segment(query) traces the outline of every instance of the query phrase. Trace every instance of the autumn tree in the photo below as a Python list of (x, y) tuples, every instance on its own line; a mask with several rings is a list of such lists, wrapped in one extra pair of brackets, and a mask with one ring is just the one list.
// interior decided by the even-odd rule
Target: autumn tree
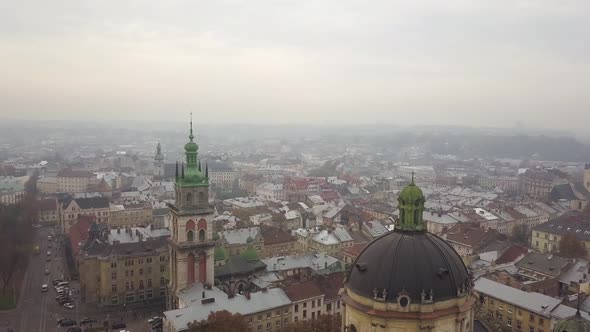
[(228, 331), (239, 332), (248, 332), (248, 324), (244, 316), (240, 314), (233, 314), (225, 310), (222, 311), (211, 312), (206, 320), (196, 321), (190, 324), (189, 327), (188, 332), (224, 332)]
[(531, 232), (530, 231), (529, 227), (526, 225), (516, 225), (512, 230), (512, 238), (514, 242), (526, 245), (528, 245)]
[(341, 315), (332, 315), (326, 314), (324, 315), (320, 315), (316, 318), (311, 320), (300, 321), (293, 323), (289, 324), (284, 330), (286, 332), (341, 332)]
[(559, 244), (559, 255), (563, 257), (570, 258), (586, 258), (586, 251), (582, 245), (581, 241), (577, 239), (575, 235), (571, 234), (568, 234), (561, 237)]
[(31, 253), (32, 229), (32, 223), (37, 217), (35, 197), (36, 193), (36, 174), (25, 184), (25, 194), (22, 200), (18, 204), (10, 205), (0, 205), (0, 279), (2, 290), (2, 294), (6, 294), (8, 286), (12, 285), (13, 279), (17, 272), (21, 272), (25, 270)]

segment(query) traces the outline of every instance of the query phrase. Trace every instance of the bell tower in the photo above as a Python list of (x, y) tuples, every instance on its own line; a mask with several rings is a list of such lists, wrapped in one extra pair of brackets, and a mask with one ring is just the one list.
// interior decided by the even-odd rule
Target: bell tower
[(165, 159), (161, 151), (161, 146), (159, 141), (156, 148), (156, 153), (154, 157), (154, 179), (161, 180), (164, 176), (164, 159)]
[(200, 162), (198, 158), (198, 145), (194, 141), (191, 112), (189, 142), (185, 144), (185, 160), (176, 164), (175, 185), (175, 204), (167, 204), (170, 212), (171, 229), (172, 233), (169, 242), (170, 272), (168, 304), (169, 309), (178, 309), (178, 292), (196, 283), (213, 285), (214, 279), (214, 250), (216, 242), (213, 238), (212, 222), (214, 210), (209, 203), (209, 184), (208, 177), (202, 173)]

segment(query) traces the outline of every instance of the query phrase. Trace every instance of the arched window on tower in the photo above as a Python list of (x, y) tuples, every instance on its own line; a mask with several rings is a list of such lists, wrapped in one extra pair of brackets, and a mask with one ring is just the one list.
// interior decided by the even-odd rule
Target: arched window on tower
[(195, 223), (193, 220), (189, 220), (185, 225), (186, 237), (187, 241), (194, 241), (195, 229)]
[(200, 229), (199, 232), (199, 236), (198, 234), (199, 240), (200, 242), (205, 241), (206, 237), (206, 231), (204, 229)]

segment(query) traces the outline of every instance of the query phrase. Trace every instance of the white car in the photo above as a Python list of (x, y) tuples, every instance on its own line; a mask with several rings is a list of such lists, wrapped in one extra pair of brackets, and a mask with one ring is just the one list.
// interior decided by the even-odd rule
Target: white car
[(64, 307), (68, 309), (74, 309), (75, 307), (76, 306), (72, 303), (68, 302), (64, 304)]
[(43, 284), (41, 288), (41, 291), (44, 293), (48, 292), (48, 286), (47, 284)]

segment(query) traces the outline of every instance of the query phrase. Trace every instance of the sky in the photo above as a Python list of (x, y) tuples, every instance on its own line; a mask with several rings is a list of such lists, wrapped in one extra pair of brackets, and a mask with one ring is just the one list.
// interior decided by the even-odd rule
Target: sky
[(196, 122), (215, 123), (412, 124), (509, 127), (518, 122), (530, 127), (551, 128), (584, 128), (590, 119), (590, 0), (444, 0), (382, 0), (361, 1), (339, 0), (217, 0), (213, 1), (177, 0), (86, 0), (18, 1), (0, 0), (0, 118), (50, 120), (135, 120), (150, 121), (185, 120), (192, 111)]

